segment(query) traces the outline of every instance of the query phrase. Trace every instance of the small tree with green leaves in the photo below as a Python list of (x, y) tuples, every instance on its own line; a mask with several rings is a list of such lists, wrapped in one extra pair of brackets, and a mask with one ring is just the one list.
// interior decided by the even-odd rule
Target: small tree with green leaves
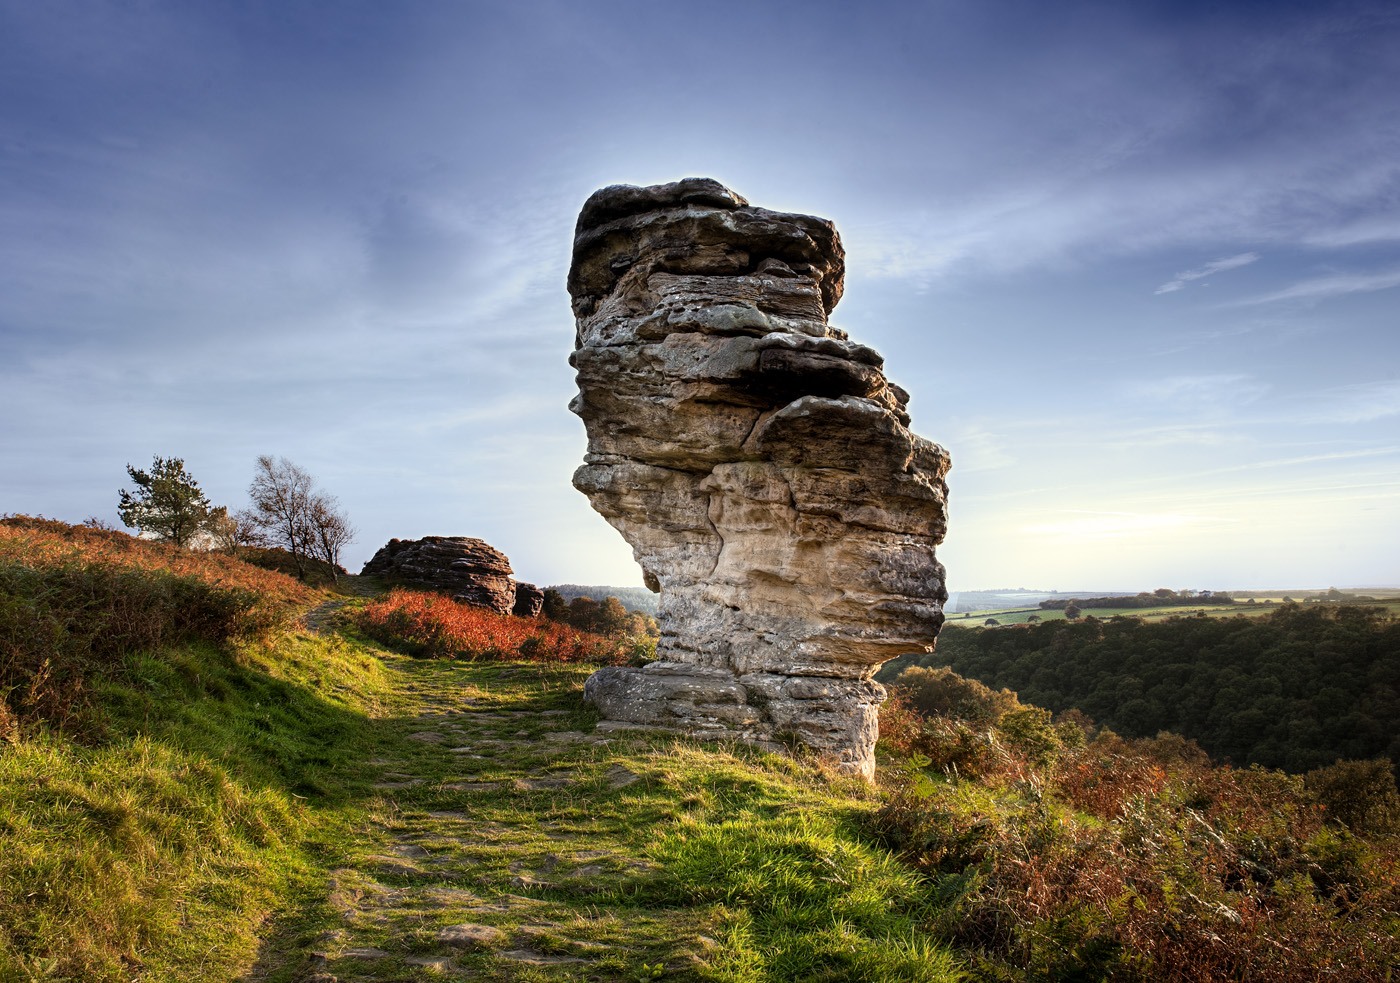
[(187, 546), (195, 535), (205, 529), (213, 508), (193, 477), (186, 471), (183, 460), (175, 457), (165, 458), (155, 455), (150, 471), (140, 470), (128, 464), (127, 471), (135, 487), (135, 491), (119, 490), (118, 514), (124, 524), (181, 547)]
[(544, 592), (542, 611), (543, 616), (551, 620), (567, 623), (569, 615), (569, 607), (568, 603), (560, 592), (553, 588), (546, 588)]

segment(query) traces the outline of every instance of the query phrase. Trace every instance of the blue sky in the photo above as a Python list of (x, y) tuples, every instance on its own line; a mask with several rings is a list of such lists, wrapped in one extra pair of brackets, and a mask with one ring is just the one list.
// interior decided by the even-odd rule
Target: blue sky
[(847, 294), (831, 320), (886, 355), (888, 375), (911, 391), (914, 428), (952, 451), (950, 533), (941, 551), (953, 590), (1010, 586), (1079, 589), (1295, 587), (1400, 583), (1400, 10), (1393, 3), (921, 3), (405, 2), (0, 3), (0, 510), (113, 521), (125, 465), (180, 455), (214, 501), (241, 507), (257, 454), (284, 455), (315, 474), (360, 527), (352, 569), (391, 536), (474, 534), (507, 551), (523, 580), (639, 584), (627, 547), (568, 483), (585, 447), (582, 426), (570, 413), (572, 322), (564, 286), (573, 224), (582, 201), (599, 186), (713, 176), (760, 205), (832, 217), (848, 248)]

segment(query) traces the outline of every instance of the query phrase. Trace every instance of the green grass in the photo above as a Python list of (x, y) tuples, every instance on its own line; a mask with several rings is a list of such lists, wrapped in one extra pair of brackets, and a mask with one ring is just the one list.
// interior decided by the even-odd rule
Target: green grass
[[(411, 659), (365, 641), (338, 615), (319, 619), (325, 633), (291, 632), (268, 644), (191, 644), (129, 657), (124, 672), (95, 684), (93, 704), (103, 717), (103, 742), (87, 747), (54, 732), (32, 732), (0, 750), (0, 980), (303, 980), (326, 970), (341, 979), (405, 981), (442, 977), (517, 980), (961, 980), (955, 960), (919, 931), (932, 913), (928, 886), (863, 833), (879, 799), (871, 787), (784, 757), (637, 732), (594, 739), (595, 716), (580, 700), (589, 666)], [(443, 930), (466, 922), (499, 932), (476, 947), (443, 942)]]
[[(784, 757), (639, 733), (587, 741), (596, 717), (579, 702), (587, 666), (416, 661), (385, 655), (390, 671), (401, 675), (404, 704), (386, 721), (376, 762), (383, 791), (372, 819), (342, 876), (363, 898), (348, 906), (313, 905), (285, 925), (274, 979), (293, 979), (307, 968), (296, 956), (330, 935), (329, 969), (367, 980), (405, 980), (409, 959), (447, 958), (467, 978), (538, 980), (952, 980), (961, 978), (948, 954), (922, 938), (917, 928), (930, 903), (922, 883), (862, 834), (863, 821), (879, 805), (876, 793), (862, 782), (837, 778)], [(501, 943), (463, 952), (438, 943), (437, 932), (464, 921), (500, 931)], [(506, 954), (524, 950), (559, 963), (524, 965)], [(388, 954), (366, 959), (347, 954), (367, 950)], [(407, 853), (418, 858), (407, 866), (392, 859)], [(414, 740), (426, 732), (446, 740)]]
[[(440, 979), (631, 981), (900, 981), (1085, 979), (1129, 950), (1105, 947), (1124, 911), (1080, 926), (1026, 915), (1008, 949), (1009, 919), (1040, 903), (1049, 871), (1071, 886), (1090, 865), (1088, 849), (1128, 814), (1116, 809), (1092, 816), (1052, 800), (1032, 758), (1012, 760), (1001, 786), (919, 778), (905, 807), (861, 781), (828, 773), (809, 761), (637, 731), (601, 733), (580, 695), (589, 665), (409, 658), (359, 636), (353, 613), (377, 586), (351, 577), (311, 623), (263, 642), (192, 643), (129, 655), (90, 682), (97, 722), (86, 745), (53, 730), (18, 729), (0, 748), (0, 980), (421, 981)], [(1020, 714), (1010, 714), (997, 741), (970, 744), (967, 754), (1008, 760), (1032, 747)], [(1195, 819), (1171, 827), (1168, 846), (1196, 835)], [(1161, 870), (1143, 861), (1142, 885), (1161, 882)], [(1125, 769), (1106, 764), (1093, 790)]]
[(173, 980), (233, 978), (257, 951), (259, 926), (288, 896), (314, 888), (317, 852), (355, 822), (355, 756), (370, 736), (368, 710), (387, 687), (381, 665), (356, 647), (332, 639), (286, 637), (271, 651), (250, 644), (234, 651), (205, 643), (136, 657), (127, 684), (102, 683), (96, 696), (110, 737), (96, 746), (79, 745), (58, 734), (40, 731), (0, 749), (0, 979)]

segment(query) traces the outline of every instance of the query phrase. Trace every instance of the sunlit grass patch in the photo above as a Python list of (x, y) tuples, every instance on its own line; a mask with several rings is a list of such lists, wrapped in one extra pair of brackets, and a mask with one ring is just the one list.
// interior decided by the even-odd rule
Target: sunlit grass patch
[(348, 833), (363, 783), (358, 777), (373, 708), (387, 685), (380, 664), (346, 644), (301, 636), (274, 651), (252, 643), (236, 651), (205, 644), (134, 655), (128, 676), (103, 682), (94, 690), (107, 717), (108, 737), (92, 746), (77, 745), (48, 730), (35, 733), (0, 749), (0, 978), (230, 980), (253, 959), (262, 921), (316, 881), (317, 854)]
[[(95, 751), (39, 737), (8, 749), (0, 758), (0, 824), (5, 848), (0, 854), (0, 966), (20, 976), (123, 980), (139, 970), (181, 963), (202, 943), (211, 951), (204, 964), (215, 978), (246, 961), (255, 942), (250, 933), (228, 938), (230, 920), (256, 923), (273, 907), (297, 864), (284, 848), (306, 822), (302, 809), (287, 794), (242, 784), (217, 765), (145, 738)], [(162, 953), (153, 967), (146, 966), (152, 952)]]
[[(716, 822), (684, 819), (658, 841), (649, 854), (663, 869), (671, 903), (716, 903), (737, 914), (725, 928), (730, 950), (751, 949), (751, 960), (779, 979), (860, 978), (861, 973), (887, 961), (876, 957), (891, 944), (911, 950), (920, 944), (919, 919), (928, 903), (928, 893), (918, 876), (881, 850), (840, 832), (829, 816), (792, 814), (769, 818), (753, 816)], [(948, 960), (938, 960), (941, 976), (928, 973), (881, 978), (954, 979)]]

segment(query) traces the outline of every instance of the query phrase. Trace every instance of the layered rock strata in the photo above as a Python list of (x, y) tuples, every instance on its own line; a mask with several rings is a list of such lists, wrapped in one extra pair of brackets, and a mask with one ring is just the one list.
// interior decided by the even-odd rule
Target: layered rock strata
[(587, 200), (578, 219), (568, 285), (575, 315), (578, 395), (570, 406), (586, 425), (589, 449), (573, 483), (630, 544), (649, 588), (660, 593), (658, 660), (643, 668), (607, 668), (590, 677), (584, 694), (613, 726), (655, 727), (776, 747), (798, 743), (830, 757), (843, 770), (871, 775), (882, 687), (870, 678), (884, 660), (931, 646), (943, 619), (944, 576), (933, 550), (945, 535), (947, 452), (908, 430), (907, 393), (884, 378), (882, 356), (826, 322), (843, 289), (844, 251), (831, 221), (757, 208), (713, 180), (689, 179), (660, 187), (606, 187)]
[[(363, 566), (361, 575), (382, 575), (398, 583), (443, 592), (462, 602), (486, 608), (501, 614), (519, 613), (516, 605), (532, 609), (530, 616), (537, 614), (544, 595), (532, 584), (516, 584), (507, 556), (480, 539), (464, 537), (429, 536), (416, 540), (392, 539)], [(532, 593), (539, 595), (538, 603), (531, 603)]]

